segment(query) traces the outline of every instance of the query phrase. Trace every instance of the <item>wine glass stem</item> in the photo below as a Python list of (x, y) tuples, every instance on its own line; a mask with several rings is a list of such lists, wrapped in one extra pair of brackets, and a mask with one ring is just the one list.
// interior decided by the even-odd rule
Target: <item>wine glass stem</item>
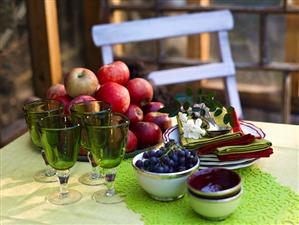
[(101, 175), (99, 171), (99, 168), (98, 167), (94, 161), (91, 153), (89, 151), (87, 154), (87, 157), (92, 168), (92, 173), (91, 171), (90, 178), (93, 179), (98, 179), (102, 176)]
[(116, 174), (116, 168), (112, 168), (110, 169), (106, 169), (104, 170), (105, 176), (105, 184), (107, 189), (105, 195), (108, 197), (110, 197), (114, 195), (115, 193), (114, 182)]
[(70, 174), (69, 170), (60, 170), (62, 171), (57, 171), (57, 175), (59, 180), (60, 186), (59, 198), (66, 198), (68, 195), (68, 181)]

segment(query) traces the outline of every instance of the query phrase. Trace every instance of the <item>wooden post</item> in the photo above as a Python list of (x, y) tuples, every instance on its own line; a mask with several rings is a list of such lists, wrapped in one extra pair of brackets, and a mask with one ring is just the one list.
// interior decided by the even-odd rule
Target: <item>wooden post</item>
[[(187, 54), (189, 58), (198, 59), (199, 59), (202, 61), (208, 61), (210, 56), (209, 52), (210, 50), (210, 35), (208, 34), (200, 34), (202, 35), (188, 37), (188, 52)], [(210, 2), (210, 0), (198, 0), (200, 5), (203, 6), (208, 6)], [(191, 3), (193, 2), (194, 4), (194, 0), (191, 1)]]
[[(116, 23), (122, 22), (123, 20), (123, 12), (119, 10), (115, 10), (117, 11), (113, 11), (112, 18), (111, 17), (111, 22)], [(118, 44), (120, 45), (115, 45), (114, 48), (116, 55), (120, 57), (123, 56), (124, 52), (124, 45)], [(121, 0), (112, 0), (112, 4), (115, 5), (120, 4), (121, 2)]]
[[(98, 24), (104, 21), (101, 21), (101, 16), (105, 20), (107, 19), (105, 15), (101, 15), (101, 7), (100, 3), (102, 2), (103, 4), (103, 1), (95, 0), (86, 0), (82, 2), (83, 6), (83, 18), (84, 42), (85, 44), (84, 49), (85, 53), (86, 67), (90, 69), (95, 72), (98, 70), (98, 69), (102, 64), (101, 54), (99, 49), (95, 46), (92, 40), (91, 33), (91, 27), (96, 24)], [(108, 12), (105, 13), (109, 14)]]
[(58, 25), (57, 13), (56, 0), (27, 0), (27, 13), (28, 23), (30, 35), (30, 44), (32, 64), (33, 74), (33, 86), (35, 94), (40, 97), (46, 97), (46, 89), (53, 84), (61, 82), (62, 74), (60, 52), (59, 36)]
[[(298, 43), (299, 37), (299, 25), (298, 27), (299, 21), (299, 15), (297, 14), (288, 14), (286, 20), (286, 37), (285, 41), (286, 57), (286, 61), (288, 62), (299, 63), (299, 41)], [(299, 98), (299, 73), (292, 73), (291, 76), (292, 97)], [(290, 2), (293, 5), (299, 6), (299, 0), (294, 0)]]

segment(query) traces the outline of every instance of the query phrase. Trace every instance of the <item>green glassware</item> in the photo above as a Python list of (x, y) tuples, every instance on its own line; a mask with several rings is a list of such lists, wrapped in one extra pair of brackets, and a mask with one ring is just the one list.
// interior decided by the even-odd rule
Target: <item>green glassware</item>
[[(87, 102), (81, 102), (73, 105), (70, 109), (72, 118), (78, 122), (78, 123), (82, 124), (84, 118), (88, 117), (93, 114), (97, 115), (98, 120), (99, 124), (103, 125), (108, 124), (111, 112), (111, 105), (105, 102), (101, 101), (91, 101)], [(84, 174), (79, 177), (79, 181), (83, 184), (88, 185), (100, 185), (104, 183), (103, 177), (100, 172), (100, 169), (95, 162), (90, 151), (90, 147), (88, 141), (86, 129), (82, 126), (81, 139), (81, 147), (87, 151), (87, 157), (91, 166), (91, 172)]]
[(57, 170), (57, 174), (60, 184), (60, 191), (49, 194), (47, 198), (49, 202), (54, 204), (61, 205), (70, 204), (79, 201), (82, 197), (81, 193), (77, 191), (73, 190), (68, 190), (67, 185), (70, 173), (69, 169), (74, 166), (78, 156), (80, 145), (81, 133), (81, 129), (80, 125), (73, 121), (69, 118), (62, 115), (56, 115), (52, 116), (49, 116), (41, 119), (40, 123), (41, 133), (41, 142), (43, 146), (45, 153), (47, 159), (51, 167)]
[[(48, 100), (42, 99), (44, 100), (38, 100), (24, 104), (23, 109), (24, 114), (26, 122), (33, 144), (42, 151), (42, 144), (41, 146), (40, 136), (39, 132), (40, 132), (38, 124), (41, 119), (50, 115), (56, 115), (63, 114), (64, 107), (62, 103), (58, 101), (54, 100)], [(57, 180), (56, 175), (55, 177), (56, 171), (50, 167), (45, 159), (44, 154), (43, 156), (46, 167), (44, 170), (39, 171), (34, 175), (34, 179), (39, 182), (47, 183), (50, 182), (56, 182)]]
[(111, 113), (110, 121), (108, 125), (102, 125), (100, 122), (100, 118), (96, 115), (91, 115), (84, 119), (84, 126), (86, 127), (89, 143), (91, 148), (90, 149), (96, 164), (100, 166), (103, 169), (105, 177), (105, 184), (107, 188), (106, 190), (101, 190), (93, 194), (93, 196), (96, 201), (102, 203), (117, 203), (123, 200), (120, 195), (115, 193), (114, 184), (116, 173), (116, 168), (121, 162), (124, 156), (127, 139), (128, 134), (129, 122), (128, 118), (122, 114), (118, 113)]

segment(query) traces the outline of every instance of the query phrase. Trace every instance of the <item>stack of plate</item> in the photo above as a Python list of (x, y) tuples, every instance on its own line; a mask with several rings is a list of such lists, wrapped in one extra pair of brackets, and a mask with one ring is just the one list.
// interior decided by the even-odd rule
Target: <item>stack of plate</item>
[[(252, 158), (236, 160), (226, 161), (222, 161), (218, 160), (217, 156), (213, 154), (208, 154), (210, 155), (203, 155), (199, 156), (200, 160), (200, 167), (202, 168), (217, 167), (222, 167), (230, 169), (236, 169), (246, 167), (251, 165), (257, 160), (256, 158)], [(265, 133), (259, 128), (252, 124), (244, 121), (240, 121), (240, 125), (242, 130), (243, 130), (244, 134), (248, 134), (249, 133), (253, 135), (258, 138), (263, 138), (265, 137)], [(174, 139), (177, 143), (180, 143), (179, 137), (178, 128), (179, 127), (175, 126), (171, 128), (170, 128), (164, 132), (163, 137), (164, 142), (168, 142), (170, 139)]]

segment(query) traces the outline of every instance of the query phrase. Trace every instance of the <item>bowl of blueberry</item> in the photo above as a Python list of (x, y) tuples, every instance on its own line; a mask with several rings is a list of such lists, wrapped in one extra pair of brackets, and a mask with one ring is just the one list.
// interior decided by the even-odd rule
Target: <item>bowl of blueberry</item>
[(144, 152), (137, 155), (133, 158), (132, 163), (138, 181), (141, 187), (153, 198), (160, 201), (172, 201), (183, 197), (187, 190), (187, 186), (186, 182), (188, 177), (193, 173), (199, 169), (199, 159), (195, 153), (183, 148), (175, 143), (175, 141), (171, 140), (164, 145), (164, 146), (157, 149)]

